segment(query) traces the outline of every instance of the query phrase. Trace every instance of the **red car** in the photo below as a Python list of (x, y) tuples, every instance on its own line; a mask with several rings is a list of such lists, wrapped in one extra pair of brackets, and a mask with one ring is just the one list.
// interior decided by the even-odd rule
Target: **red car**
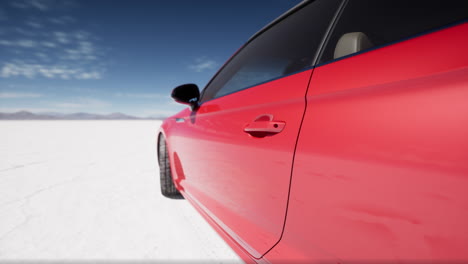
[(468, 1), (433, 1), (318, 0), (303, 2), (254, 35), (216, 74), (201, 93), (195, 84), (182, 85), (173, 90), (172, 98), (190, 107), (165, 120), (158, 135), (158, 146), (162, 194), (171, 198), (187, 198), (195, 207), (246, 262), (360, 263), (365, 262), (412, 263), (419, 261), (435, 263), (468, 261)]

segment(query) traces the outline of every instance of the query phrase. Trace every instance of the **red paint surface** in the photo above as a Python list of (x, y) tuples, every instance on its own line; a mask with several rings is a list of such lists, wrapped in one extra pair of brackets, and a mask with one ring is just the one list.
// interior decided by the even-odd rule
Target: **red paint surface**
[[(309, 70), (203, 103), (196, 112), (185, 111), (179, 114), (176, 118), (184, 118), (185, 122), (176, 123), (174, 119), (167, 120), (164, 126), (170, 147), (174, 178), (176, 184), (186, 197), (199, 205), (234, 241), (242, 246), (253, 257), (259, 258), (278, 241), (284, 225), (293, 154), (301, 119), (305, 109), (305, 93), (313, 70)], [(272, 120), (284, 126), (279, 134), (270, 134), (259, 139), (243, 131), (259, 117), (269, 114)]]
[(285, 233), (279, 245), (265, 257), (270, 261), (289, 259), (302, 260), (308, 259), (350, 262), (385, 260), (406, 263), (417, 260), (438, 262), (468, 260), (468, 52), (468, 23), (315, 68), (307, 98), (308, 105), (297, 148)]
[[(306, 98), (305, 93), (312, 69), (204, 103), (197, 113), (192, 114), (187, 109), (174, 117), (185, 119), (185, 123), (176, 123), (173, 117), (164, 122), (163, 131), (168, 139), (172, 167), (176, 185), (229, 243), (248, 255), (258, 258), (268, 251), (259, 262), (289, 262), (293, 261), (354, 263), (364, 261), (383, 261), (401, 263), (420, 261), (468, 261), (468, 49), (468, 23), (460, 25), (337, 61), (315, 69)], [(285, 122), (284, 130), (278, 134), (261, 138), (252, 137), (242, 130), (262, 114), (272, 114), (275, 121)], [(306, 113), (299, 137), (293, 172), (286, 223), (282, 238), (294, 148), (306, 99), (307, 103)], [(273, 250), (267, 251), (281, 238)]]

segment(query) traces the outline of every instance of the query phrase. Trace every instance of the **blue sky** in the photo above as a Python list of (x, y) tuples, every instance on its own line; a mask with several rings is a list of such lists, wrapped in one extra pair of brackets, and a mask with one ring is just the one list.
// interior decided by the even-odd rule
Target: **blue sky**
[(181, 110), (184, 106), (174, 103), (169, 95), (173, 87), (185, 83), (196, 83), (202, 89), (220, 66), (253, 34), (265, 25), (301, 1), (294, 0), (230, 1), (186, 0), (171, 1), (149, 0), (127, 1), (111, 0), (0, 0), (0, 112), (13, 112), (21, 110), (36, 112), (59, 112), (66, 113), (81, 112), (104, 113), (120, 112), (138, 116), (167, 116)]

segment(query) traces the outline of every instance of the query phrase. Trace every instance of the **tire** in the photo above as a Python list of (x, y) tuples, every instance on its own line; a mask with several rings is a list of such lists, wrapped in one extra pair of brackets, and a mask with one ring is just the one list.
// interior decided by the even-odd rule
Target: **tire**
[(162, 195), (168, 198), (173, 199), (185, 199), (181, 194), (176, 188), (173, 181), (168, 154), (167, 147), (164, 136), (161, 133), (158, 140), (158, 159), (160, 170), (160, 181), (161, 191)]

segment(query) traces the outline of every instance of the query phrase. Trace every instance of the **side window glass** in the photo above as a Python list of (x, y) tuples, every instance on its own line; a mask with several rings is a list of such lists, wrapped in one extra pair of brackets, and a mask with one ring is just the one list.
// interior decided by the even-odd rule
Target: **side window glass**
[(225, 66), (208, 85), (205, 90), (201, 101), (205, 101), (232, 93), (279, 77), (297, 72), (312, 66), (313, 60), (319, 46), (332, 18), (336, 11), (341, 0), (316, 0), (285, 18), (254, 39), (239, 51)]
[(341, 16), (338, 21), (323, 53), (320, 62), (322, 63), (361, 51), (403, 39), (460, 21), (464, 19), (468, 18), (468, 1), (460, 0), (430, 1), (432, 0), (378, 0), (350, 0), (347, 4)]

